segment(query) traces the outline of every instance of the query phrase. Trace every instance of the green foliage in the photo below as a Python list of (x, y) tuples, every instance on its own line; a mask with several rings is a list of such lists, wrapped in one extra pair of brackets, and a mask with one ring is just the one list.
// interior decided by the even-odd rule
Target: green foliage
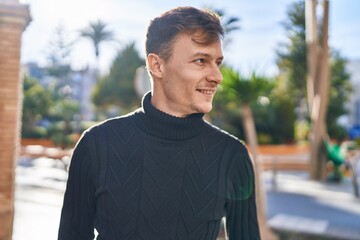
[(136, 69), (141, 66), (145, 64), (145, 62), (140, 56), (138, 52), (135, 48), (135, 44), (136, 43), (132, 42), (119, 52), (114, 61), (111, 67), (109, 74), (102, 78), (95, 87), (93, 92), (92, 99), (95, 105), (103, 109), (109, 109), (114, 106), (118, 107), (127, 111), (133, 108), (138, 105), (139, 101), (135, 91), (134, 80)]
[(257, 75), (254, 73), (249, 77), (240, 76), (240, 73), (231, 68), (225, 66), (221, 68), (224, 79), (218, 93), (215, 97), (213, 104), (214, 108), (210, 115), (213, 123), (244, 140), (244, 130), (241, 122), (242, 114), (240, 110), (242, 105), (250, 104), (255, 122), (255, 126), (258, 134), (258, 139), (259, 143), (281, 143), (293, 141), (294, 135), (293, 125), (294, 119), (294, 108), (291, 100), (282, 94), (280, 90), (275, 88), (275, 83), (272, 79)]
[(331, 62), (330, 79), (331, 87), (329, 93), (329, 99), (327, 116), (326, 121), (329, 135), (336, 138), (338, 137), (343, 138), (344, 132), (347, 132), (340, 126), (338, 126), (337, 121), (338, 117), (347, 114), (347, 111), (344, 104), (349, 101), (349, 98), (353, 90), (350, 80), (350, 76), (345, 67), (346, 61), (340, 54), (340, 53), (335, 51), (332, 55)]
[(300, 142), (307, 142), (309, 136), (310, 130), (310, 125), (308, 121), (296, 121), (295, 124), (295, 136), (294, 134), (295, 141)]
[(252, 110), (259, 143), (264, 144), (288, 143), (293, 141), (294, 137), (294, 122), (295, 118), (293, 101), (286, 93), (287, 89), (281, 81), (281, 77), (275, 81), (270, 78), (259, 76), (254, 73), (249, 77), (244, 77), (238, 72), (231, 68), (225, 66), (221, 68), (224, 79), (214, 100), (213, 105), (213, 111), (209, 114), (214, 124), (237, 136), (244, 140), (244, 130), (241, 122), (242, 114), (240, 110), (242, 105), (246, 104), (250, 104)]
[(61, 121), (56, 121), (51, 124), (48, 130), (48, 136), (54, 144), (56, 146), (60, 147), (64, 149), (66, 148), (73, 147), (77, 141), (79, 137), (78, 133), (75, 132), (69, 121), (65, 121), (59, 120)]
[[(288, 143), (293, 142), (294, 136), (294, 123), (295, 117), (294, 110), (294, 106), (289, 99), (274, 95), (273, 91), (269, 96), (269, 104), (265, 105), (262, 105), (256, 102), (251, 105), (253, 110), (253, 114), (258, 135), (260, 144), (266, 144), (273, 143), (271, 144)], [(261, 140), (260, 136), (264, 137)]]
[(273, 132), (274, 138), (274, 142), (277, 143), (289, 143), (294, 141), (294, 124), (296, 116), (295, 117), (294, 109), (294, 105), (291, 100), (284, 98), (278, 98), (273, 101), (275, 111), (273, 112), (276, 116), (276, 122), (274, 122), (274, 126), (275, 130)]
[[(40, 138), (38, 137), (55, 139), (55, 143), (60, 142), (56, 139), (62, 139), (59, 144), (63, 147), (69, 146), (70, 142), (66, 139), (72, 134), (73, 130), (70, 123), (79, 112), (80, 108), (79, 103), (71, 99), (71, 88), (69, 84), (69, 76), (72, 71), (68, 61), (72, 50), (72, 43), (69, 39), (67, 34), (63, 26), (59, 25), (56, 29), (53, 37), (49, 43), (48, 52), (48, 57), (51, 63), (45, 69), (47, 75), (53, 77), (53, 81), (47, 84), (46, 88), (41, 85), (36, 79), (31, 79), (25, 76), (24, 81), (24, 91), (23, 122), (22, 133), (23, 137)], [(57, 129), (57, 126), (61, 126), (63, 129)], [(63, 125), (58, 123), (63, 121)]]
[[(56, 89), (46, 89), (39, 83), (37, 79), (31, 78), (24, 76), (23, 92), (24, 96), (23, 101), (22, 128), (22, 137), (29, 138), (49, 138), (53, 140), (55, 144), (64, 148), (70, 146), (74, 143), (72, 135), (75, 129), (75, 128), (71, 123), (76, 115), (79, 113), (80, 107), (78, 102), (68, 98), (61, 98), (52, 93)], [(44, 125), (39, 125), (42, 121)]]
[(267, 129), (268, 128), (273, 139), (273, 143), (286, 143), (293, 142), (295, 133), (294, 124), (296, 117), (294, 109), (295, 109), (295, 104), (292, 96), (289, 92), (289, 87), (288, 83), (285, 79), (281, 77), (277, 77), (274, 83), (269, 97), (270, 101), (268, 108), (268, 113), (274, 116), (265, 118), (265, 122), (267, 122), (266, 118), (267, 119), (272, 119), (272, 122), (269, 121)]
[(23, 101), (22, 124), (22, 135), (24, 136), (41, 138), (46, 136), (46, 131), (41, 128), (36, 128), (37, 123), (41, 120), (48, 115), (48, 112), (52, 102), (50, 94), (39, 82), (36, 78), (29, 78), (28, 76), (24, 76), (23, 87)]
[(50, 112), (53, 120), (49, 130), (49, 136), (54, 143), (54, 144), (63, 148), (69, 147), (73, 145), (74, 143), (71, 136), (77, 130), (79, 131), (80, 129), (75, 129), (72, 123), (75, 117), (79, 114), (80, 108), (80, 104), (76, 101), (72, 99), (68, 98), (60, 99), (56, 100)]
[(232, 67), (222, 66), (221, 71), (223, 75), (223, 79), (222, 86), (227, 99), (231, 101), (237, 101), (241, 104), (249, 104), (256, 101), (258, 98), (260, 96), (268, 94), (272, 86), (271, 82), (265, 77), (259, 76), (254, 73), (248, 78), (242, 76), (236, 71)]
[(47, 67), (46, 70), (48, 74), (48, 75), (61, 78), (67, 77), (70, 73), (71, 72), (71, 68), (70, 65), (66, 64), (68, 65), (52, 65)]
[[(287, 90), (282, 94), (289, 96), (289, 99), (293, 99), (293, 105), (299, 107), (301, 103), (306, 97), (306, 85), (307, 63), (307, 51), (305, 29), (305, 1), (301, 0), (293, 3), (289, 6), (287, 14), (288, 18), (283, 24), (284, 27), (289, 40), (286, 44), (282, 43), (277, 50), (278, 57), (277, 62), (280, 72), (280, 78), (287, 82), (286, 84)], [(336, 51), (331, 51), (330, 79), (329, 98), (329, 104), (326, 118), (329, 135), (334, 137), (342, 135), (344, 131), (337, 124), (337, 119), (342, 115), (346, 114), (345, 105), (351, 92), (351, 86), (349, 82), (349, 75), (345, 69), (346, 60)], [(323, 33), (319, 32), (319, 39), (321, 39)]]
[(211, 119), (212, 123), (216, 125), (241, 139), (245, 139), (244, 129), (241, 120), (241, 113), (239, 105), (237, 101), (233, 100), (230, 100), (226, 97), (228, 96), (222, 87), (220, 86), (218, 91), (214, 98), (213, 103), (213, 110), (208, 114)]
[(21, 135), (22, 137), (23, 138), (27, 138), (40, 139), (44, 139), (48, 137), (48, 129), (44, 127), (40, 126), (36, 126), (30, 129), (25, 129), (23, 126), (22, 131)]
[(307, 49), (305, 37), (305, 1), (298, 1), (289, 6), (287, 13), (288, 19), (283, 24), (284, 27), (289, 40), (288, 43), (282, 43), (277, 50), (278, 57), (277, 62), (280, 72), (283, 75), (289, 80), (289, 93), (295, 96), (294, 100), (297, 104), (304, 98), (306, 97), (306, 84), (307, 62)]

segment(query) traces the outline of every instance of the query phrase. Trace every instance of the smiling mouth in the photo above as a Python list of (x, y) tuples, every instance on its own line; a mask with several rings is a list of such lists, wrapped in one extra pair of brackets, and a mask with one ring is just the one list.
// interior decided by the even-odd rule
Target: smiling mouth
[(204, 94), (211, 95), (215, 93), (215, 90), (209, 90), (197, 89), (197, 91)]

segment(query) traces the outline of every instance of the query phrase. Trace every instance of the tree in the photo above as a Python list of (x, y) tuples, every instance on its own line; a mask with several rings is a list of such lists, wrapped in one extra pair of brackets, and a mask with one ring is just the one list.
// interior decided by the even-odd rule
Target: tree
[(242, 120), (246, 137), (247, 144), (249, 145), (255, 170), (256, 191), (256, 195), (258, 210), (258, 219), (259, 219), (261, 235), (263, 239), (276, 239), (275, 235), (270, 230), (267, 225), (267, 220), (265, 202), (265, 194), (262, 185), (262, 180), (261, 176), (262, 172), (262, 165), (258, 155), (258, 147), (257, 136), (251, 107), (251, 103), (256, 102), (259, 97), (262, 96), (270, 91), (272, 85), (267, 78), (258, 76), (254, 73), (248, 78), (243, 78), (240, 74), (230, 67), (225, 66), (221, 68), (224, 79), (222, 85), (224, 91), (220, 94), (224, 94), (228, 100), (239, 105), (242, 113)]
[(52, 76), (59, 77), (63, 77), (67, 75), (70, 71), (70, 62), (69, 64), (71, 54), (73, 49), (74, 42), (69, 39), (69, 35), (64, 25), (60, 23), (55, 29), (51, 39), (48, 44), (47, 51), (47, 57), (50, 63), (47, 68), (48, 74)]
[(57, 121), (54, 121), (52, 125), (49, 130), (51, 139), (55, 144), (60, 146), (63, 149), (74, 145), (77, 139), (72, 139), (71, 137), (74, 130), (71, 124), (75, 117), (79, 113), (80, 109), (80, 104), (72, 99), (67, 97), (63, 99), (59, 99), (55, 102), (53, 107), (51, 109), (50, 113), (53, 118), (57, 119)]
[(326, 121), (329, 136), (337, 138), (344, 138), (344, 134), (347, 134), (345, 129), (339, 126), (337, 122), (338, 117), (347, 114), (348, 112), (343, 103), (349, 102), (350, 94), (354, 90), (350, 81), (350, 74), (346, 70), (346, 59), (337, 51), (333, 51), (332, 56), (330, 60), (330, 74), (331, 86), (329, 94), (329, 100), (327, 116)]
[[(307, 3), (311, 3), (311, 9), (306, 19), (305, 8), (305, 1), (301, 0), (290, 5), (288, 9), (288, 19), (284, 24), (285, 29), (289, 39), (289, 44), (281, 44), (277, 52), (278, 56), (278, 64), (282, 78), (287, 79), (289, 88), (288, 92), (294, 96), (295, 104), (299, 110), (306, 97), (308, 104), (308, 117), (311, 121), (311, 132), (310, 137), (311, 145), (311, 168), (310, 172), (313, 179), (323, 179), (326, 155), (321, 143), (325, 138), (328, 130), (332, 131), (336, 125), (336, 129), (340, 128), (336, 123), (338, 118), (344, 113), (345, 109), (346, 98), (336, 98), (336, 94), (331, 93), (338, 92), (345, 93), (344, 96), (349, 95), (351, 91), (345, 69), (344, 61), (336, 51), (330, 51), (330, 57), (327, 50), (328, 47), (327, 38), (328, 0), (323, 1), (323, 13), (320, 20), (316, 16), (316, 0), (308, 0)], [(331, 58), (336, 63), (337, 59), (344, 64), (327, 65)], [(332, 123), (326, 127), (326, 123)], [(305, 24), (308, 28), (306, 32)]]
[[(306, 0), (306, 30), (307, 58), (307, 65), (308, 69), (307, 74), (307, 94), (308, 106), (311, 122), (311, 127), (309, 136), (310, 142), (310, 178), (317, 180), (325, 180), (326, 174), (326, 166), (327, 158), (326, 149), (324, 146), (324, 142), (327, 138), (326, 116), (329, 97), (328, 98), (329, 86), (329, 65), (328, 26), (329, 4), (327, 0), (323, 0), (323, 15), (320, 24), (317, 15), (317, 0)], [(318, 31), (319, 24), (321, 31)]]
[[(257, 139), (260, 144), (273, 144), (290, 143), (294, 141), (294, 128), (295, 116), (293, 98), (288, 93), (288, 87), (283, 78), (278, 77), (274, 79), (268, 77), (268, 81), (271, 82), (271, 90), (266, 95), (258, 97), (258, 99), (250, 103), (250, 106), (252, 110), (257, 134)], [(222, 94), (224, 89), (220, 85), (219, 90), (220, 94), (216, 94), (213, 103), (213, 109), (209, 115), (212, 122), (216, 125), (242, 139), (245, 139), (245, 132), (243, 126), (239, 120), (242, 116), (240, 111), (238, 109), (237, 103), (227, 96), (227, 94)]]
[(74, 41), (71, 41), (67, 32), (64, 26), (61, 24), (56, 27), (54, 34), (48, 44), (48, 53), (49, 65), (45, 68), (46, 74), (54, 79), (49, 83), (45, 83), (47, 92), (51, 96), (52, 104), (47, 116), (50, 126), (48, 126), (48, 137), (52, 139), (55, 144), (59, 145), (63, 148), (67, 147), (74, 143), (69, 140), (69, 136), (73, 133), (71, 123), (76, 115), (79, 114), (80, 106), (79, 102), (73, 98), (71, 75), (73, 72), (70, 65), (70, 59), (73, 48)]
[(55, 100), (63, 98), (64, 96), (62, 93), (68, 88), (70, 83), (69, 76), (71, 72), (70, 60), (71, 54), (73, 50), (73, 44), (74, 42), (69, 39), (68, 33), (65, 27), (60, 23), (56, 28), (48, 44), (47, 56), (49, 60), (49, 64), (46, 66), (45, 70), (48, 76), (54, 77), (57, 80), (52, 83), (54, 85), (48, 87), (52, 94), (52, 99)]
[(105, 110), (107, 110), (114, 106), (122, 109), (128, 111), (138, 104), (139, 99), (138, 98), (135, 91), (134, 80), (136, 69), (146, 63), (140, 56), (138, 52), (135, 48), (135, 43), (131, 42), (122, 49), (117, 55), (110, 69), (109, 74), (103, 77), (96, 85), (93, 92), (92, 99), (95, 105)]
[(73, 42), (69, 40), (68, 35), (68, 33), (64, 25), (60, 23), (56, 27), (53, 35), (49, 42), (48, 47), (49, 47), (47, 52), (49, 56), (47, 56), (51, 63), (51, 65), (63, 65), (67, 64), (72, 51)]
[(292, 96), (288, 92), (289, 88), (285, 80), (279, 76), (275, 79), (270, 95), (269, 93), (270, 104), (266, 108), (267, 115), (263, 117), (255, 115), (257, 120), (259, 119), (268, 124), (263, 128), (259, 127), (259, 131), (263, 129), (268, 129), (269, 134), (272, 138), (272, 142), (277, 144), (282, 143), (290, 143), (294, 141), (294, 133), (295, 135), (294, 125), (296, 117), (294, 109), (295, 109), (295, 103)]
[(225, 10), (211, 7), (205, 7), (203, 8), (208, 9), (214, 12), (220, 16), (221, 20), (221, 24), (224, 30), (225, 36), (224, 43), (224, 47), (227, 47), (231, 42), (231, 38), (228, 36), (235, 31), (236, 31), (240, 30), (240, 26), (237, 24), (240, 22), (240, 18), (233, 16), (227, 16)]
[(45, 137), (46, 133), (39, 132), (40, 128), (37, 127), (38, 122), (48, 115), (49, 110), (52, 103), (51, 97), (49, 92), (39, 83), (37, 79), (29, 77), (25, 75), (24, 77), (23, 90), (23, 102), (22, 125), (22, 137)]
[(100, 44), (103, 42), (116, 40), (115, 39), (113, 31), (107, 29), (107, 24), (100, 20), (98, 20), (94, 22), (90, 22), (88, 26), (84, 28), (79, 31), (81, 37), (89, 39), (92, 42), (96, 59), (97, 64), (98, 64), (100, 53)]
[(302, 100), (306, 98), (306, 84), (307, 62), (307, 50), (305, 38), (305, 5), (304, 1), (298, 1), (289, 6), (287, 11), (288, 19), (282, 22), (289, 40), (288, 43), (281, 43), (276, 52), (278, 57), (277, 64), (281, 74), (288, 80), (288, 90), (290, 95), (295, 96), (294, 102), (298, 107)]
[[(294, 120), (295, 122), (294, 106), (291, 99), (286, 96), (288, 94), (280, 95), (273, 89), (277, 89), (275, 85), (271, 92), (266, 96), (262, 96), (258, 98), (258, 100), (250, 105), (252, 110), (255, 121), (255, 125), (257, 133), (257, 138), (260, 144), (277, 144), (292, 143), (294, 140)], [(274, 86), (276, 83), (274, 81)]]

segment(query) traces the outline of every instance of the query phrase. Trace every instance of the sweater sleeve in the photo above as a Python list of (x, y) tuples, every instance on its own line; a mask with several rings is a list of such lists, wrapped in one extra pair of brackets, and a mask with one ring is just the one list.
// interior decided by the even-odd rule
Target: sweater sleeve
[(255, 180), (253, 166), (247, 151), (245, 147), (242, 144), (239, 149), (235, 152), (229, 166), (228, 183), (228, 194), (226, 206), (226, 228), (229, 240), (259, 240), (260, 236), (257, 215), (255, 196)]
[(89, 151), (86, 133), (80, 140), (76, 146), (71, 159), (68, 179), (63, 204), (58, 235), (58, 240), (87, 240), (94, 239), (94, 220), (95, 206), (93, 177)]

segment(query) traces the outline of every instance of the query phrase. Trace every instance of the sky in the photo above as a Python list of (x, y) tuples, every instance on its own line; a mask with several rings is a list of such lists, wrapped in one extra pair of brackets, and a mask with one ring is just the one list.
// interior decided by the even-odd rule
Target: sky
[[(75, 41), (71, 57), (71, 64), (78, 69), (95, 64), (94, 51), (89, 40), (79, 38), (78, 30), (88, 26), (89, 22), (100, 20), (108, 24), (108, 29), (113, 31), (118, 41), (104, 44), (100, 47), (101, 54), (99, 62), (102, 73), (106, 73), (118, 51), (133, 40), (141, 56), (145, 57), (144, 50), (145, 34), (148, 23), (151, 19), (172, 8), (179, 6), (187, 6), (200, 7), (209, 6), (219, 9), (223, 9), (228, 16), (235, 16), (241, 19), (239, 23), (241, 30), (231, 34), (232, 43), (224, 50), (225, 62), (246, 75), (254, 71), (260, 74), (272, 75), (277, 73), (276, 60), (276, 50), (280, 44), (287, 41), (284, 29), (281, 23), (285, 20), (288, 6), (297, 0), (192, 0), (65, 0), (20, 0), (20, 3), (29, 5), (32, 18), (22, 37), (22, 54), (21, 59), (22, 63), (36, 62), (42, 65), (47, 64), (47, 51), (50, 41), (54, 35), (55, 28), (62, 24), (66, 30), (70, 41)], [(330, 0), (329, 39), (329, 45), (338, 51), (349, 60), (360, 59), (360, 0)]]

